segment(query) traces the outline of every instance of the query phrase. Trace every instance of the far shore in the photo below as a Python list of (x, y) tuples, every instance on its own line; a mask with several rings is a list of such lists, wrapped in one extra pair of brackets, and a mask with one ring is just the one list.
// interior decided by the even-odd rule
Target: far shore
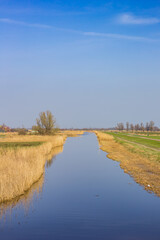
[(95, 131), (99, 144), (100, 148), (107, 153), (107, 157), (113, 160), (120, 162), (120, 166), (124, 171), (126, 173), (130, 174), (138, 184), (143, 185), (144, 189), (150, 192), (154, 193), (158, 196), (160, 196), (160, 154), (158, 146), (160, 145), (160, 143), (158, 140), (155, 144), (152, 142), (153, 147), (150, 148), (148, 143), (151, 143), (147, 142), (148, 145), (144, 146), (136, 142), (137, 138), (133, 139), (131, 142), (125, 141), (125, 137), (120, 139), (118, 136), (114, 137), (114, 134), (106, 133), (98, 131)]

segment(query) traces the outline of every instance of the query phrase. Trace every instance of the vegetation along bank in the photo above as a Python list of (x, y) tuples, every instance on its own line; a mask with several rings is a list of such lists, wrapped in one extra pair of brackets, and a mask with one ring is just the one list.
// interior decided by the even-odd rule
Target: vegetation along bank
[(116, 132), (118, 133), (112, 132), (105, 132), (95, 131), (99, 142), (100, 148), (104, 151), (108, 153), (107, 156), (109, 158), (120, 162), (120, 166), (125, 172), (130, 174), (134, 178), (136, 182), (143, 186), (146, 190), (150, 192), (154, 192), (156, 195), (160, 196), (160, 144), (159, 137), (152, 135), (152, 137), (144, 137), (144, 135), (135, 135), (128, 133)]

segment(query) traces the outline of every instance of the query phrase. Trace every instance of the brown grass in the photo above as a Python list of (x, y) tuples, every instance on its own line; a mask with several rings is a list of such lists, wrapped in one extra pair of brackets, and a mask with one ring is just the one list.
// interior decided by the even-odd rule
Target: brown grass
[(3, 219), (5, 223), (5, 221), (7, 216), (11, 217), (12, 215), (12, 210), (17, 204), (23, 208), (26, 214), (29, 208), (31, 203), (34, 196), (38, 197), (41, 193), (43, 188), (44, 180), (44, 174), (42, 174), (42, 175), (39, 179), (39, 180), (34, 183), (25, 193), (12, 199), (13, 200), (2, 202), (0, 205), (0, 220), (2, 220)]
[[(145, 157), (142, 153), (134, 152), (132, 152), (132, 150), (133, 146), (129, 145), (126, 146), (119, 143), (114, 140), (113, 136), (100, 132), (95, 132), (97, 136), (99, 142), (100, 148), (104, 151), (108, 153), (107, 156), (109, 158), (120, 162), (120, 167), (125, 170), (123, 171), (127, 173), (128, 173), (134, 178), (136, 182), (143, 186), (146, 190), (150, 192), (154, 192), (157, 196), (160, 196), (160, 163), (154, 159)], [(153, 157), (154, 155), (154, 150), (153, 152)], [(151, 154), (151, 149), (150, 152)]]
[(62, 136), (25, 136), (9, 135), (4, 139), (0, 139), (0, 142), (35, 142), (33, 141), (44, 142), (40, 145), (35, 147), (29, 147), (5, 148), (1, 147), (0, 150), (0, 202), (8, 201), (16, 197), (25, 193), (32, 185), (35, 182), (41, 177), (44, 171), (44, 166), (47, 159), (50, 160), (54, 154), (62, 150), (62, 148), (58, 149), (56, 147), (61, 146), (65, 143), (66, 136), (60, 135)]
[(69, 137), (76, 137), (85, 133), (84, 132), (83, 130), (65, 130), (61, 132), (63, 133), (61, 134), (64, 134), (68, 136)]

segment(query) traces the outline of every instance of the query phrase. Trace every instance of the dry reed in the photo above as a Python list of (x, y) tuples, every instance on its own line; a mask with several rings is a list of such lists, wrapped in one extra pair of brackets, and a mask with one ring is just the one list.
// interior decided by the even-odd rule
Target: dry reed
[[(60, 135), (62, 136), (48, 136), (50, 137), (44, 136), (45, 137), (39, 136), (21, 136), (11, 135), (6, 138), (0, 140), (0, 142), (31, 142), (35, 141), (44, 142), (40, 145), (35, 147), (27, 147), (9, 148), (5, 148), (1, 147), (0, 150), (0, 202), (8, 201), (16, 197), (25, 193), (32, 185), (34, 183), (41, 177), (44, 171), (44, 166), (47, 159), (50, 160), (53, 155), (57, 153), (56, 147), (63, 146), (64, 142), (65, 142), (66, 136)], [(53, 152), (55, 147), (55, 153)]]
[(16, 205), (21, 206), (25, 213), (27, 213), (31, 204), (32, 201), (34, 197), (38, 198), (42, 191), (44, 182), (44, 175), (43, 173), (39, 180), (34, 183), (25, 193), (25, 194), (18, 196), (13, 199), (9, 201), (4, 202), (0, 204), (0, 219), (2, 222), (2, 218), (4, 223), (7, 217), (8, 215), (10, 219), (12, 215), (12, 211)]
[(140, 154), (131, 152), (131, 147), (130, 145), (130, 150), (121, 144), (116, 142), (113, 137), (113, 136), (101, 132), (95, 131), (96, 134), (99, 142), (100, 148), (104, 151), (108, 153), (107, 156), (109, 158), (120, 162), (120, 167), (125, 170), (123, 171), (131, 175), (137, 183), (143, 186), (146, 190), (150, 192), (154, 192), (157, 196), (160, 196), (160, 166), (159, 162), (153, 161), (150, 159), (148, 159)]
[(63, 134), (67, 135), (67, 137), (76, 137), (80, 135), (83, 135), (84, 133), (84, 131), (82, 130), (66, 130), (62, 131), (62, 135)]

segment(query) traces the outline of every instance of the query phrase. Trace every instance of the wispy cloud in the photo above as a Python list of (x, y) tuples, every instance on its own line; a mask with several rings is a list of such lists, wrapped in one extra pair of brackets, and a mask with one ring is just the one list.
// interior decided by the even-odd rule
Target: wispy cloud
[(60, 31), (77, 34), (85, 36), (98, 37), (108, 38), (121, 39), (137, 41), (147, 41), (149, 42), (158, 41), (160, 40), (145, 37), (137, 36), (127, 35), (123, 34), (107, 33), (92, 32), (88, 32), (71, 29), (65, 28), (61, 28), (50, 25), (42, 24), (33, 23), (29, 23), (21, 21), (18, 21), (6, 18), (0, 18), (0, 22), (2, 23), (18, 25), (26, 27), (38, 28), (45, 29), (51, 29), (55, 30)]
[(89, 32), (85, 32), (83, 33), (84, 35), (93, 36), (105, 37), (109, 38), (124, 39), (128, 40), (141, 41), (157, 41), (155, 40), (150, 38), (138, 36), (126, 35), (121, 34), (105, 33)]
[(118, 23), (123, 24), (141, 25), (147, 25), (160, 23), (160, 19), (156, 18), (144, 18), (135, 16), (131, 14), (125, 13), (126, 14), (122, 14), (117, 17), (117, 19)]
[(52, 26), (47, 25), (43, 24), (31, 23), (32, 24), (21, 21), (18, 21), (6, 18), (0, 18), (0, 22), (11, 24), (13, 24), (29, 27), (44, 28), (52, 28)]

